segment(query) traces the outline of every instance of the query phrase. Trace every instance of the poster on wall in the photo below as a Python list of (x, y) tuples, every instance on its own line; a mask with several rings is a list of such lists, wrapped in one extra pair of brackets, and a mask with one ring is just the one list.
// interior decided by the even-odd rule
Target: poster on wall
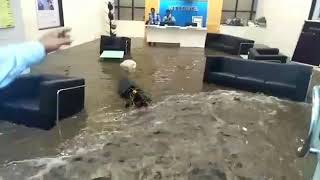
[(63, 11), (62, 4), (62, 0), (36, 0), (37, 13), (38, 23), (38, 29), (40, 30), (52, 28), (60, 27), (64, 26)]
[(0, 0), (0, 29), (6, 28), (10, 28), (14, 27), (13, 13), (12, 15), (10, 0)]

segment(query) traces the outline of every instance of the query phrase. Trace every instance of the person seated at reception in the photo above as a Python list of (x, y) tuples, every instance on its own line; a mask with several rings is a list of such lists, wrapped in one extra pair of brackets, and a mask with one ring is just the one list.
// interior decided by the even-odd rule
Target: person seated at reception
[(148, 24), (151, 25), (159, 25), (161, 20), (161, 18), (159, 14), (155, 12), (155, 8), (151, 8), (151, 13), (149, 13), (149, 17)]
[(170, 10), (168, 8), (166, 11), (166, 15), (164, 16), (163, 21), (165, 24), (170, 24), (168, 25), (172, 24), (171, 25), (175, 24), (175, 20), (176, 21), (174, 16), (172, 14)]

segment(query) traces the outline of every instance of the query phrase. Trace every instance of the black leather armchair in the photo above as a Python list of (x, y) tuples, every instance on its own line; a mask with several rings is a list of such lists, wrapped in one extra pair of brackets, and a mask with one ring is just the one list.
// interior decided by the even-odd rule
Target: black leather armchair
[(298, 64), (284, 64), (244, 60), (240, 58), (236, 58), (220, 56), (210, 56), (212, 57), (207, 57), (204, 78), (204, 82), (213, 83), (248, 91), (255, 92), (261, 92), (278, 97), (288, 98), (297, 101), (305, 101), (306, 96), (312, 72), (312, 67)]
[(34, 127), (47, 130), (55, 126), (57, 120), (71, 116), (81, 111), (84, 107), (84, 99), (85, 83), (84, 79), (52, 75), (29, 75), (20, 77), (7, 87), (3, 89), (0, 89), (0, 119), (18, 124), (22, 124), (29, 127)]
[(113, 50), (124, 51), (125, 56), (126, 55), (130, 55), (131, 49), (131, 39), (127, 37), (117, 37), (105, 36), (101, 36), (100, 45), (100, 54), (105, 50)]
[(286, 63), (287, 61), (287, 56), (284, 55), (280, 53), (278, 48), (251, 48), (249, 51), (248, 59), (258, 60), (265, 61), (280, 63)]
[(254, 47), (254, 41), (252, 40), (242, 38), (229, 35), (212, 33), (207, 33), (206, 41), (205, 44), (205, 48), (219, 50), (233, 55), (248, 54), (249, 49)]

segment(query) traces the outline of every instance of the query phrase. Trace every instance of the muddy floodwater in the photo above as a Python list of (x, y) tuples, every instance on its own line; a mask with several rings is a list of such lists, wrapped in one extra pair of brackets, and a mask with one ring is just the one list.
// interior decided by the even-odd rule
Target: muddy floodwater
[[(298, 103), (258, 94), (229, 89), (212, 85), (203, 84), (202, 80), (205, 61), (204, 50), (200, 48), (150, 47), (146, 46), (142, 39), (133, 39), (132, 57), (137, 63), (136, 72), (126, 75), (120, 68), (118, 62), (99, 62), (99, 40), (49, 55), (47, 61), (34, 69), (32, 73), (50, 73), (82, 77), (86, 78), (86, 106), (84, 112), (60, 122), (61, 137), (57, 127), (49, 131), (37, 130), (0, 121), (0, 180), (46, 179), (61, 180), (161, 180), (299, 180), (310, 179), (315, 165), (315, 156), (304, 159), (297, 158), (295, 153), (298, 146), (307, 133), (311, 114), (311, 104)], [(127, 75), (145, 91), (149, 94), (153, 101), (150, 108), (138, 110), (131, 108), (125, 109), (124, 102), (117, 94), (118, 81)], [(209, 52), (213, 54), (221, 54), (217, 52)]]

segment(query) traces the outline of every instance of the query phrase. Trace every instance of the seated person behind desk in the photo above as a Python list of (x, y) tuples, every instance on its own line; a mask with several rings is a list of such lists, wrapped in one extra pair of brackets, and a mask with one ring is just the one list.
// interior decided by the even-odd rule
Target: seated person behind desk
[(149, 17), (148, 24), (151, 25), (159, 25), (161, 20), (161, 18), (159, 14), (157, 13), (155, 13), (155, 8), (151, 8), (151, 13), (149, 13)]
[(163, 23), (166, 24), (174, 25), (176, 20), (175, 19), (175, 18), (172, 14), (170, 10), (166, 10), (166, 14), (163, 19)]

